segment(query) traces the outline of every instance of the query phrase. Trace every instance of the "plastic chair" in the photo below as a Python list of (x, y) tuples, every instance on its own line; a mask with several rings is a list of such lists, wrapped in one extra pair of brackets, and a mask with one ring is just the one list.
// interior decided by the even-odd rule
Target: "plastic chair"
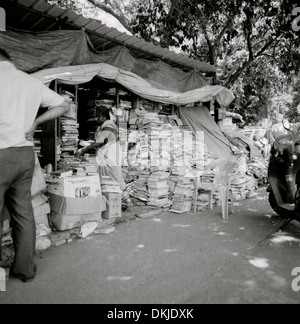
[(202, 189), (203, 190), (209, 192), (209, 209), (211, 210), (213, 207), (213, 192), (220, 192), (221, 196), (222, 214), (222, 219), (228, 219), (229, 207), (229, 199), (231, 202), (231, 213), (234, 213), (234, 209), (233, 194), (231, 187), (231, 183), (234, 173), (234, 169), (237, 164), (235, 161), (220, 161), (215, 168), (215, 177), (213, 183), (207, 183), (201, 182), (201, 177), (196, 177), (195, 180), (194, 208), (194, 213), (196, 213), (198, 194), (198, 190)]

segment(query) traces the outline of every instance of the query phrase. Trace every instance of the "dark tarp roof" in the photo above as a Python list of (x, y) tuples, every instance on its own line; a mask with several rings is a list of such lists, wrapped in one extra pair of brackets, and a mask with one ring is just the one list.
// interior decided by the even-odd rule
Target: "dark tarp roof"
[(108, 27), (97, 20), (83, 17), (68, 9), (63, 9), (55, 5), (51, 5), (43, 0), (0, 0), (0, 6), (6, 11), (7, 25), (10, 28), (35, 32), (42, 31), (67, 30), (84, 30), (89, 36), (94, 48), (98, 51), (105, 51), (121, 45), (126, 47), (135, 58), (150, 60), (155, 61), (160, 60), (174, 67), (180, 68), (189, 71), (193, 70), (209, 73), (216, 71), (216, 67), (210, 64), (189, 58), (187, 55), (179, 54), (138, 38), (119, 31), (117, 29)]
[(180, 92), (184, 92), (200, 88), (208, 84), (207, 79), (199, 72), (194, 71), (186, 72), (178, 68), (172, 67), (162, 62), (155, 62), (143, 59), (138, 59), (134, 58), (128, 49), (122, 46), (115, 47), (103, 52), (96, 52), (93, 48), (90, 40), (87, 34), (83, 31), (67, 31), (62, 30), (58, 31), (33, 33), (9, 31), (0, 33), (0, 46), (10, 54), (17, 68), (26, 72), (31, 73), (45, 69), (66, 66), (70, 66), (101, 63), (106, 63), (133, 73), (141, 77), (157, 88)]

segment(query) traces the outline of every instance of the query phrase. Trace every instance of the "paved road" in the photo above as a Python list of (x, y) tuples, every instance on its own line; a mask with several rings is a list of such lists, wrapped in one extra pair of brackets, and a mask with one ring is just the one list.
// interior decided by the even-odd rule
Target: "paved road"
[(155, 217), (118, 224), (114, 233), (109, 235), (97, 235), (49, 250), (37, 259), (38, 275), (35, 281), (25, 284), (15, 279), (11, 279), (8, 284), (8, 291), (0, 293), (0, 303), (86, 303), (109, 304), (208, 304), (216, 303), (237, 304), (257, 303), (262, 304), (294, 304), (300, 302), (300, 292), (293, 291), (292, 283), (295, 279), (294, 288), (300, 287), (300, 280), (291, 274), (293, 269), (300, 266), (300, 227), (290, 225), (281, 232), (277, 232), (282, 222), (269, 207), (264, 189), (256, 198), (239, 202), (234, 215), (229, 215), (229, 221), (222, 221), (220, 208), (197, 214), (180, 214), (168, 213)]

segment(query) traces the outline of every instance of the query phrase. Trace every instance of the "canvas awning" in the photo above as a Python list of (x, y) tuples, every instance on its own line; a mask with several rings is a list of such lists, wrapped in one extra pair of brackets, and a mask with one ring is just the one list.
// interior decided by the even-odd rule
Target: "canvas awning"
[(194, 90), (188, 91), (182, 93), (173, 91), (164, 90), (157, 88), (144, 79), (140, 77), (136, 74), (105, 63), (101, 63), (97, 64), (93, 64), (61, 67), (47, 69), (31, 74), (36, 78), (43, 82), (45, 84), (50, 84), (53, 80), (57, 80), (62, 83), (69, 84), (81, 84), (89, 82), (95, 77), (99, 77), (106, 80), (113, 80), (138, 95), (146, 99), (167, 104), (182, 105), (192, 104), (196, 102), (206, 102), (215, 99), (218, 101), (221, 106), (227, 106), (233, 101), (234, 97), (231, 91), (221, 86), (210, 86), (208, 85)]

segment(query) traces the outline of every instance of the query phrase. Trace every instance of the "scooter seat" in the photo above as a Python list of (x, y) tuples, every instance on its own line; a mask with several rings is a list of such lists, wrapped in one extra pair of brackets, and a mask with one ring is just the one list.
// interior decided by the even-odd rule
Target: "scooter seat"
[(286, 203), (278, 205), (279, 207), (290, 211), (294, 211), (295, 209), (295, 204), (291, 204)]

